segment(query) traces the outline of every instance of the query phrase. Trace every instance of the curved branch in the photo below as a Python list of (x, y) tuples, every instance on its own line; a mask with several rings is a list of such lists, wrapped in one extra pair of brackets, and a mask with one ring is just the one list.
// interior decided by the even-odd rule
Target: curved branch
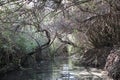
[(46, 49), (44, 48), (48, 47), (49, 43), (50, 45), (51, 39), (50, 35), (49, 31), (48, 31), (44, 29), (45, 30), (40, 31), (43, 32), (45, 32), (46, 36), (48, 40), (46, 43), (40, 46), (42, 49)]
[(41, 52), (42, 50), (48, 47), (49, 47), (51, 40), (50, 34), (47, 30), (43, 29), (44, 30), (40, 30), (40, 32), (45, 32), (46, 36), (48, 40), (46, 43), (40, 46), (40, 45), (37, 47), (36, 47), (35, 51), (29, 53), (28, 55), (32, 55), (38, 52), (42, 53)]
[(79, 47), (77, 45), (70, 41), (68, 41), (62, 40), (62, 39), (57, 32), (57, 38), (58, 38), (60, 42), (71, 45), (75, 47)]

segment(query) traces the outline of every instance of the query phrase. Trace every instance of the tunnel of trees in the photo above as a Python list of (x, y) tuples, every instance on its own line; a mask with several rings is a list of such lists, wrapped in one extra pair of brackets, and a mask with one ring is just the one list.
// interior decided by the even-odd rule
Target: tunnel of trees
[[(74, 64), (99, 68), (103, 69), (105, 66), (105, 68), (108, 72), (110, 77), (111, 77), (115, 80), (119, 80), (120, 75), (119, 77), (120, 72), (119, 68), (120, 60), (119, 62), (120, 57), (119, 54), (120, 54), (119, 50), (120, 42), (120, 0), (0, 0), (0, 75), (3, 75), (10, 71), (17, 70), (23, 70), (29, 68), (36, 68), (38, 62), (42, 60), (51, 60), (55, 58), (60, 56), (64, 57), (68, 57), (73, 55), (78, 54), (80, 59)], [(108, 67), (108, 66), (112, 67), (112, 69)], [(113, 56), (110, 55), (115, 55)]]

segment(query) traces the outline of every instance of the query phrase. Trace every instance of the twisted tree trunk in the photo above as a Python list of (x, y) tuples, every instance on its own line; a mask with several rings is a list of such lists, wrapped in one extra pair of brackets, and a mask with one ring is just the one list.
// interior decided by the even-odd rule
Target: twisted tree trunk
[(105, 69), (108, 73), (108, 75), (109, 77), (114, 79), (115, 80), (120, 80), (120, 50), (119, 49), (117, 50), (112, 50), (108, 57), (107, 56), (106, 66), (105, 64)]

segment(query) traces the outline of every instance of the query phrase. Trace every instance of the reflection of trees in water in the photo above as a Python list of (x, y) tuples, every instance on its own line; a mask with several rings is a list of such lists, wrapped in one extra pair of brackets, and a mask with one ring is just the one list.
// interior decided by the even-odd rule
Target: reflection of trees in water
[(52, 77), (52, 63), (49, 61), (41, 61), (39, 64), (39, 69), (27, 69), (23, 71), (15, 71), (7, 73), (6, 76), (2, 77), (4, 78), (0, 80), (50, 80)]
[(30, 69), (32, 70), (19, 71), (15, 71), (7, 73), (5, 77), (4, 75), (3, 79), (2, 77), (1, 80), (26, 80), (33, 79), (37, 78), (37, 77), (34, 70)]
[[(39, 78), (39, 79), (44, 80), (55, 80), (61, 76), (60, 73), (63, 69), (64, 68), (64, 64), (69, 65), (68, 60), (69, 59), (65, 59), (59, 58), (61, 59), (57, 58), (55, 60), (51, 61), (41, 61), (39, 64), (40, 70), (41, 68), (40, 73), (38, 70), (38, 74), (37, 74)], [(68, 67), (68, 66), (67, 65), (67, 67)], [(60, 72), (59, 73), (59, 71), (60, 71)]]
[(38, 64), (39, 69), (27, 69), (23, 71), (18, 71), (20, 70), (16, 71), (18, 70), (11, 72), (7, 73), (3, 78), (0, 79), (2, 80), (35, 80), (33, 79), (40, 80), (54, 80), (58, 77), (60, 76), (60, 72), (58, 70), (62, 71), (64, 66), (62, 65), (67, 64), (68, 64), (68, 60), (66, 59), (64, 60), (60, 59), (56, 59), (53, 61), (48, 60), (50, 61), (46, 60), (48, 61), (40, 61)]
[(39, 70), (37, 75), (40, 80), (51, 80), (52, 76), (52, 70), (53, 72), (52, 67), (52, 62), (50, 61), (41, 61), (39, 64), (40, 70)]

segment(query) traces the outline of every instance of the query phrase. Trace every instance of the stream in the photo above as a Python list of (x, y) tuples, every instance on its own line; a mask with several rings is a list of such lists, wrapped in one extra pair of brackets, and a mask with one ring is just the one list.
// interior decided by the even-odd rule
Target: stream
[(40, 61), (38, 65), (39, 67), (39, 69), (35, 70), (34, 69), (30, 69), (23, 71), (14, 71), (7, 74), (1, 79), (0, 80), (107, 80), (106, 75), (102, 73), (102, 70), (100, 70), (93, 68), (87, 68), (80, 66), (82, 67), (76, 66), (75, 67), (71, 59), (72, 58), (65, 58), (67, 59), (60, 58), (56, 58), (56, 59), (52, 61), (48, 60), (44, 61)]

